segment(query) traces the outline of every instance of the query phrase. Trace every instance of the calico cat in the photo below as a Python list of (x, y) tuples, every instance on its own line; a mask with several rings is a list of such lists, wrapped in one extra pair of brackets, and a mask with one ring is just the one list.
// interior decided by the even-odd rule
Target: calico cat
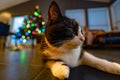
[(48, 21), (46, 28), (46, 31), (41, 43), (41, 47), (42, 55), (44, 55), (44, 60), (47, 65), (50, 69), (53, 75), (58, 78), (60, 79), (64, 79), (69, 77), (69, 73), (70, 73), (69, 67), (75, 67), (79, 65), (87, 65), (103, 71), (105, 71), (109, 73), (120, 75), (120, 64), (114, 62), (106, 61), (108, 60), (98, 58), (85, 51), (82, 49), (82, 45), (85, 39), (82, 33), (81, 28), (76, 21), (68, 18), (62, 15), (58, 6), (56, 2), (54, 1), (53, 0), (49, 8), (48, 15), (49, 16)]

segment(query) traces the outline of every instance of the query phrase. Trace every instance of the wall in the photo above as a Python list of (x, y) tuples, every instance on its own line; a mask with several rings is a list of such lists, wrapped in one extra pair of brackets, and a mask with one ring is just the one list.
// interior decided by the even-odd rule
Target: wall
[(0, 22), (2, 22), (6, 24), (9, 24), (9, 21), (11, 17), (11, 13), (6, 12), (2, 12), (0, 15)]
[[(30, 0), (30, 1), (23, 3), (19, 5), (15, 6), (11, 8), (6, 9), (0, 12), (6, 11), (10, 12), (12, 15), (13, 16), (18, 16), (31, 14), (29, 13), (32, 12), (36, 4), (38, 4), (40, 6), (44, 19), (45, 17), (46, 21), (48, 16), (47, 15), (49, 6), (51, 2), (51, 0)], [(107, 4), (103, 3), (99, 4), (98, 2), (93, 2), (78, 0), (56, 0), (56, 1), (60, 7), (63, 14), (65, 10), (68, 9), (77, 9), (91, 7), (91, 8), (94, 7), (99, 7), (103, 6), (101, 7), (109, 6)]]

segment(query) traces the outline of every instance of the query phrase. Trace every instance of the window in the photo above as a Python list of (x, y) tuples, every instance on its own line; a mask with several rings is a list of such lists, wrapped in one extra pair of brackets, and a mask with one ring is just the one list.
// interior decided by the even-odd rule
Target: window
[(20, 17), (15, 17), (13, 20), (13, 25), (12, 32), (18, 32), (20, 26), (21, 27), (23, 25), (24, 21), (24, 17), (22, 16)]
[(88, 9), (88, 21), (89, 29), (97, 29), (106, 31), (110, 31), (111, 30), (109, 20), (108, 8), (95, 8), (91, 9)]
[(120, 0), (118, 0), (111, 6), (112, 16), (113, 26), (112, 27), (116, 30), (120, 30), (120, 9), (119, 11), (120, 7)]
[(84, 27), (86, 25), (85, 22), (85, 11), (82, 9), (78, 9), (80, 10), (66, 10), (65, 13), (66, 16), (72, 19), (74, 19), (78, 22), (81, 27)]
[[(24, 20), (24, 16), (20, 16), (18, 17), (14, 17), (12, 20), (12, 24), (13, 22), (12, 26), (14, 27), (12, 27), (11, 32), (15, 33), (18, 32), (20, 26), (21, 27), (23, 24)], [(16, 41), (16, 37), (17, 36), (13, 35), (11, 37), (11, 44), (15, 45), (16, 43), (19, 44), (21, 43), (20, 39), (17, 39)]]

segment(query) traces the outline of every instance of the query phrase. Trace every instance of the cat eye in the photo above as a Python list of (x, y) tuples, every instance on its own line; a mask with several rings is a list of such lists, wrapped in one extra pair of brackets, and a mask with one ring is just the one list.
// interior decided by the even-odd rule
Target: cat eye
[(72, 32), (73, 32), (73, 29), (71, 28), (67, 28)]

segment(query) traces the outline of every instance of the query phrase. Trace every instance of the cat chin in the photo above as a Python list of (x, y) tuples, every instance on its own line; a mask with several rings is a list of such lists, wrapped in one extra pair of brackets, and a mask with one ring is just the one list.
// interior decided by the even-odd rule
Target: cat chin
[(66, 41), (61, 47), (63, 47), (65, 49), (74, 49), (80, 46), (82, 46), (83, 42), (84, 41), (82, 41), (77, 37), (76, 37), (71, 40)]
[[(46, 37), (45, 36), (45, 41), (48, 47), (46, 51), (45, 49), (45, 53), (48, 53), (50, 56), (52, 51), (52, 53), (57, 53), (57, 54), (61, 53), (59, 54), (64, 53), (71, 51), (73, 49), (75, 49), (79, 47), (82, 47), (83, 41), (81, 41), (76, 35), (72, 40), (68, 40), (63, 43), (65, 44), (60, 45), (62, 46), (56, 47), (54, 46), (49, 43)], [(53, 52), (53, 51), (54, 51), (55, 52)]]

